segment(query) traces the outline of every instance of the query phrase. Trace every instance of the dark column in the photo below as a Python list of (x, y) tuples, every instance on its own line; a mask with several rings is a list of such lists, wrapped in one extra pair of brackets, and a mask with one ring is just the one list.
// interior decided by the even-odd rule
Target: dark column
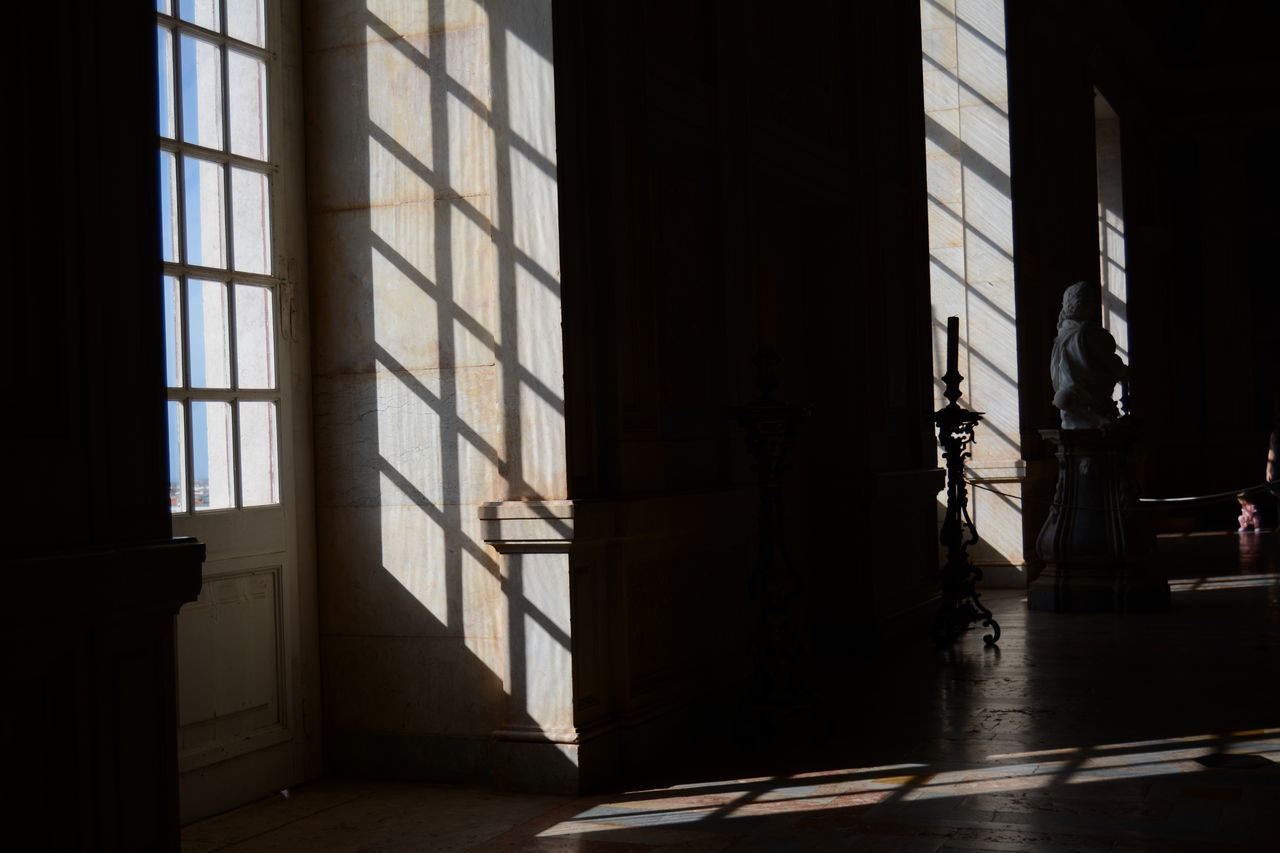
[(9, 810), (36, 833), (44, 850), (178, 850), (177, 759), (173, 637), (174, 613), (198, 594), (203, 546), (190, 540), (172, 541), (168, 503), (159, 247), (154, 2), (100, 3), (87, 2), (13, 8), (11, 31), (39, 45), (38, 52), (9, 51), (6, 78), (11, 83), (8, 260), (11, 266), (6, 298), (0, 439), (6, 464), (3, 571), (9, 608), (3, 641), (10, 694), (4, 753), (17, 787)]

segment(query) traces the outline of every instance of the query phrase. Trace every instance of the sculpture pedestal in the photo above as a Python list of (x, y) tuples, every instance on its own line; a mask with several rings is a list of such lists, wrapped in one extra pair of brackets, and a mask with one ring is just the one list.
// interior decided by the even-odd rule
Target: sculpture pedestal
[(1123, 419), (1109, 430), (1041, 430), (1041, 437), (1057, 446), (1058, 480), (1051, 510), (1037, 540), (1037, 551), (1046, 567), (1029, 589), (1028, 603), (1031, 610), (1074, 611), (1146, 611), (1167, 609), (1169, 601), (1168, 581), (1153, 570), (1152, 555), (1155, 540), (1150, 526), (1139, 510), (1135, 471), (1136, 430)]

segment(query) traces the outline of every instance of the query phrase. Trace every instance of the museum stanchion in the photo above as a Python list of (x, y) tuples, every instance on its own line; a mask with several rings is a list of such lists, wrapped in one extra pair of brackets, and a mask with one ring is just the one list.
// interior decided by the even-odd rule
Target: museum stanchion
[(940, 572), (941, 601), (933, 625), (934, 640), (940, 645), (951, 645), (968, 629), (978, 622), (992, 631), (983, 637), (986, 645), (994, 646), (1000, 638), (1000, 626), (981, 601), (975, 584), (982, 579), (982, 571), (972, 564), (967, 553), (968, 547), (979, 542), (977, 531), (968, 510), (968, 496), (963, 467), (974, 439), (974, 430), (984, 414), (958, 406), (962, 376), (956, 367), (958, 344), (958, 317), (949, 317), (948, 322), (948, 346), (947, 371), (942, 378), (945, 383), (944, 397), (950, 402), (934, 414), (933, 421), (937, 428), (947, 472), (947, 496), (946, 511), (939, 539), (947, 551), (945, 562)]

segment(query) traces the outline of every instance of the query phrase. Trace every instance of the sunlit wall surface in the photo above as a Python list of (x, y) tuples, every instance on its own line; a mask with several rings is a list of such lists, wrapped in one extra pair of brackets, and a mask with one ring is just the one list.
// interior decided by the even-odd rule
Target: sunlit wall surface
[(1095, 92), (1095, 131), (1098, 189), (1099, 260), (1103, 297), (1103, 323), (1116, 340), (1118, 353), (1125, 362), (1129, 362), (1129, 341), (1124, 210), (1122, 184), (1120, 120), (1104, 96)]
[(512, 649), (525, 630), (566, 637), (567, 613), (509, 619), (510, 587), (495, 552), (482, 541), (477, 506), (490, 501), (565, 498), (558, 229), (550, 2), (371, 1), (366, 4), (320, 3), (308, 12), (309, 222), (314, 303), (317, 513), (327, 742), (338, 762), (412, 763), (440, 777), (465, 777), (486, 760), (486, 741), (500, 724), (508, 698), (503, 686)]
[[(972, 553), (977, 564), (984, 565), (989, 585), (1022, 585), (1023, 539), (1020, 500), (1024, 467), (1021, 459), (1010, 178), (1008, 95), (1005, 50), (1004, 0), (921, 0), (922, 46), (935, 378), (945, 373), (946, 317), (960, 316), (960, 371), (965, 377), (961, 405), (985, 412), (970, 466), (969, 477), (997, 491), (972, 489), (970, 507), (983, 541)], [(945, 405), (942, 380), (935, 379), (935, 408)]]

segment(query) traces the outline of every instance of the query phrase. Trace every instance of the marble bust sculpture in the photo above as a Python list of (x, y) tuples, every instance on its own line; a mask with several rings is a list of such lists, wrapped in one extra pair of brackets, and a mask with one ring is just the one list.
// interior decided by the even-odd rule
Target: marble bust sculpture
[(1128, 369), (1116, 353), (1116, 342), (1110, 333), (1099, 324), (1100, 306), (1098, 288), (1082, 281), (1072, 285), (1065, 291), (1051, 358), (1051, 374), (1054, 391), (1053, 404), (1060, 410), (1063, 429), (1100, 429), (1115, 421), (1120, 413), (1112, 396), (1116, 383), (1127, 376)]

